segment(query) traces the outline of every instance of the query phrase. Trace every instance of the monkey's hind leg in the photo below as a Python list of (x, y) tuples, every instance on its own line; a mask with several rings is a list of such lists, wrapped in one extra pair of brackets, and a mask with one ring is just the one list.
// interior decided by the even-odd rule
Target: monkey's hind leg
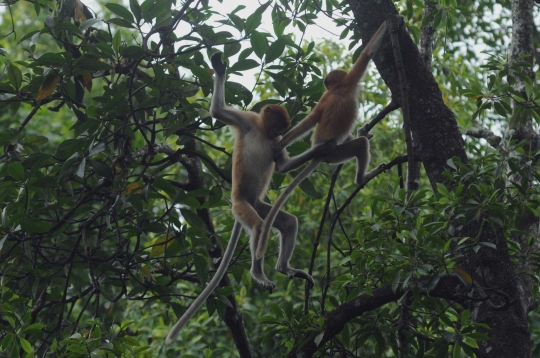
[(233, 213), (236, 219), (241, 222), (250, 234), (250, 247), (252, 258), (252, 266), (250, 271), (252, 278), (260, 284), (271, 293), (275, 287), (274, 282), (270, 281), (266, 276), (263, 269), (264, 257), (256, 260), (256, 251), (263, 221), (255, 209), (248, 203), (244, 201), (238, 201), (233, 204)]
[[(300, 278), (306, 280), (311, 289), (314, 285), (313, 278), (307, 273), (300, 269), (295, 269), (290, 266), (289, 262), (295, 248), (298, 225), (298, 221), (296, 217), (280, 209), (273, 225), (280, 233), (280, 247), (278, 260), (275, 267), (276, 270), (286, 275), (290, 278)], [(256, 202), (256, 211), (263, 217), (265, 217), (273, 206), (261, 201)]]
[(257, 259), (256, 256), (256, 251), (258, 243), (258, 239), (260, 234), (260, 229), (262, 226), (262, 220), (252, 232), (250, 238), (250, 247), (252, 258), (252, 265), (250, 271), (252, 278), (263, 286), (267, 290), (268, 290), (271, 294), (275, 287), (275, 283), (269, 280), (266, 276), (264, 272), (264, 257)]
[(360, 137), (345, 142), (337, 146), (333, 152), (327, 155), (324, 159), (325, 162), (335, 164), (342, 163), (356, 157), (357, 163), (357, 168), (355, 180), (355, 183), (360, 185), (364, 183), (367, 169), (370, 159), (370, 147), (368, 138), (364, 137)]

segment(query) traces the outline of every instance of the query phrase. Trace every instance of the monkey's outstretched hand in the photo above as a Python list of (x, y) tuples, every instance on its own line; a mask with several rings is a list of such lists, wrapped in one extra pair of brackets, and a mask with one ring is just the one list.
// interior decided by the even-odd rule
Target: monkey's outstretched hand
[(213, 68), (217, 74), (221, 75), (225, 73), (227, 67), (227, 63), (224, 63), (221, 59), (222, 52), (217, 52), (212, 55), (211, 59), (211, 63)]

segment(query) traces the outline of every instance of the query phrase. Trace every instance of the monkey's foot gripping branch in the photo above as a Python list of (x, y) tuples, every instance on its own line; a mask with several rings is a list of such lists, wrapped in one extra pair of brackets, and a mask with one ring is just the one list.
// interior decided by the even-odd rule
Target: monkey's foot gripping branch
[(389, 169), (389, 168), (386, 163), (383, 162), (377, 167), (371, 171), (365, 174), (361, 180), (357, 181), (357, 184), (361, 186), (365, 185), (368, 182), (378, 175)]

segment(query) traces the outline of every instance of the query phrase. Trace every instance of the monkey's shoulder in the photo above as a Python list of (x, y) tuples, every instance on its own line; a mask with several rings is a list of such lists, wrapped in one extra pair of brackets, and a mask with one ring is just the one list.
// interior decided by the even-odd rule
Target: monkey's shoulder
[(259, 130), (261, 119), (259, 114), (255, 112), (249, 111), (242, 111), (241, 114), (242, 120), (238, 122), (238, 126), (235, 126), (238, 131), (239, 129), (240, 135), (245, 135), (248, 133)]

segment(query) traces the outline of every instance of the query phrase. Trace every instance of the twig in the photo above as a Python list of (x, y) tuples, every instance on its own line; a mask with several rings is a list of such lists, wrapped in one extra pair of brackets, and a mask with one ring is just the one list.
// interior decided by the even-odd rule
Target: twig
[(491, 131), (485, 128), (481, 127), (476, 127), (466, 131), (465, 134), (475, 138), (484, 139), (492, 146), (495, 148), (499, 148), (500, 143), (502, 139), (502, 138), (496, 135)]
[(394, 99), (392, 99), (390, 103), (377, 114), (377, 116), (368, 123), (363, 126), (358, 130), (357, 135), (359, 137), (363, 136), (366, 137), (373, 127), (377, 124), (383, 119), (390, 113), (395, 110), (399, 108), (399, 102)]
[[(324, 226), (325, 221), (328, 214), (330, 202), (332, 196), (332, 192), (339, 173), (344, 165), (340, 164), (336, 168), (333, 173), (332, 176), (330, 187), (328, 191), (326, 202), (324, 208), (321, 218), (317, 235), (313, 243), (313, 247), (308, 273), (312, 276), (317, 251)], [(306, 315), (308, 311), (309, 297), (310, 290), (309, 286), (306, 281), (305, 292), (304, 311)]]
[(409, 198), (412, 193), (412, 191), (417, 189), (415, 185), (416, 181), (415, 174), (415, 167), (413, 146), (410, 128), (409, 106), (408, 97), (408, 87), (403, 62), (399, 45), (398, 33), (403, 27), (403, 18), (398, 15), (387, 15), (386, 21), (388, 25), (391, 37), (393, 52), (400, 84), (401, 105), (403, 116), (403, 125), (407, 150), (408, 163), (407, 188), (407, 198)]
[(399, 357), (407, 357), (407, 351), (410, 346), (407, 335), (403, 332), (407, 331), (410, 326), (411, 318), (410, 312), (410, 308), (412, 301), (412, 295), (410, 291), (408, 291), (403, 298), (400, 307), (400, 317), (398, 322), (397, 335), (399, 351)]
[(41, 105), (36, 105), (21, 124), (18, 129), (18, 134), (20, 134), (25, 127), (37, 112), (39, 109)]

